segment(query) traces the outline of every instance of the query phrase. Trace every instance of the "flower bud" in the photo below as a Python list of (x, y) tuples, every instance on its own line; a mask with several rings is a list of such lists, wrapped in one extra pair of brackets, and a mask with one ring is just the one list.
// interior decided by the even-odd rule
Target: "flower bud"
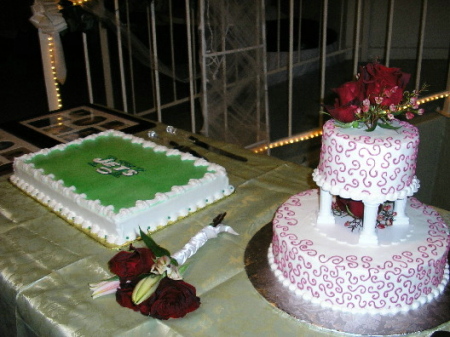
[(389, 110), (393, 112), (397, 111), (397, 106), (393, 104), (392, 103), (389, 107)]
[(156, 290), (161, 280), (166, 275), (158, 275), (152, 274), (142, 279), (141, 279), (135, 287), (132, 294), (132, 300), (134, 304), (139, 305), (150, 297)]
[(375, 98), (375, 103), (378, 104), (382, 104), (383, 102), (383, 97), (375, 97), (374, 100)]
[(407, 111), (405, 115), (406, 119), (407, 119), (409, 120), (414, 118), (414, 114), (408, 111), (408, 113)]

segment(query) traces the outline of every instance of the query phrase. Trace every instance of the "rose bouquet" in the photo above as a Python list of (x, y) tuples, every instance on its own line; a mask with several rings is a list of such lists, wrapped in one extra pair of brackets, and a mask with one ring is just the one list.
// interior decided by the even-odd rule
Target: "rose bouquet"
[[(350, 219), (352, 220), (346, 221), (344, 225), (352, 230), (363, 227), (364, 209), (364, 205), (362, 201), (349, 199), (337, 196), (332, 206), (333, 214), (337, 216), (341, 216), (344, 217), (348, 215), (352, 218)], [(376, 228), (382, 229), (393, 225), (394, 217), (398, 214), (394, 211), (393, 202), (387, 201), (380, 205), (378, 209), (378, 213), (376, 221)]]
[(225, 232), (238, 235), (233, 229), (220, 223), (224, 218), (226, 213), (218, 215), (211, 224), (200, 231), (179, 251), (172, 256), (168, 250), (159, 246), (152, 238), (141, 231), (141, 237), (146, 246), (145, 248), (136, 248), (131, 245), (128, 251), (119, 251), (108, 263), (109, 269), (115, 276), (103, 281), (90, 285), (93, 298), (115, 293), (117, 302), (122, 306), (152, 317), (164, 320), (183, 317), (188, 313), (197, 309), (200, 305), (200, 299), (196, 295), (196, 288), (182, 280), (182, 276), (186, 268), (185, 261), (210, 239), (217, 237), (218, 233)]
[(360, 72), (355, 81), (348, 82), (332, 90), (338, 95), (333, 106), (325, 106), (327, 113), (336, 120), (337, 125), (344, 127), (359, 127), (361, 122), (367, 127), (367, 131), (373, 131), (377, 125), (384, 128), (395, 129), (396, 127), (391, 125), (391, 121), (403, 114), (407, 119), (411, 119), (416, 115), (422, 115), (424, 110), (419, 108), (418, 101), (418, 96), (421, 91), (425, 90), (425, 85), (421, 90), (405, 91), (406, 86), (410, 78), (410, 74), (404, 73), (398, 68), (390, 68), (377, 63), (370, 63), (365, 66), (360, 67)]

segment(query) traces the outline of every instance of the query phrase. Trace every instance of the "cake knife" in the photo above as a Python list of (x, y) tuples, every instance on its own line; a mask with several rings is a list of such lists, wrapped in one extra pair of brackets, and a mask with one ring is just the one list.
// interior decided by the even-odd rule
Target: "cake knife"
[(181, 145), (174, 141), (170, 141), (169, 144), (171, 146), (175, 149), (179, 150), (180, 151), (189, 153), (196, 157), (206, 159), (204, 160), (208, 160), (203, 156), (201, 155), (197, 152), (193, 150), (189, 147), (187, 146)]
[(190, 147), (182, 145), (172, 140), (169, 141), (169, 140), (164, 137), (160, 137), (156, 131), (149, 131), (147, 135), (150, 138), (154, 141), (155, 141), (159, 140), (162, 145), (173, 148), (180, 151), (192, 154), (193, 156), (207, 160), (207, 158), (206, 158), (190, 148)]
[(246, 158), (235, 154), (216, 147), (212, 145), (206, 143), (193, 136), (189, 136), (188, 138), (192, 143), (209, 151), (228, 157), (232, 159), (244, 162), (246, 162), (249, 160)]

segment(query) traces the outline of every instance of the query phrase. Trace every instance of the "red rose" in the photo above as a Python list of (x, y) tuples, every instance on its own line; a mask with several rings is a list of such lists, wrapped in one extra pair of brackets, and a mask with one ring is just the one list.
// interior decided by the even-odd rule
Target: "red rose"
[(156, 257), (150, 249), (146, 248), (135, 248), (131, 246), (129, 251), (121, 251), (114, 256), (108, 263), (110, 271), (120, 277), (121, 281), (131, 280), (140, 275), (144, 273), (148, 273), (154, 263)]
[(364, 205), (362, 201), (354, 201), (356, 200), (342, 198), (338, 196), (336, 199), (336, 202), (337, 206), (341, 211), (345, 212), (349, 212), (356, 218), (360, 218), (361, 220), (364, 216)]
[(347, 123), (355, 121), (357, 119), (356, 115), (355, 115), (360, 104), (365, 98), (364, 93), (364, 84), (361, 79), (357, 81), (344, 83), (344, 84), (337, 88), (332, 90), (337, 93), (339, 97), (337, 98), (333, 107), (329, 106), (325, 107), (329, 114), (335, 119), (343, 123)]
[(339, 95), (339, 105), (344, 106), (342, 105), (353, 104), (358, 103), (365, 99), (364, 84), (361, 80), (350, 82), (345, 83), (339, 87), (332, 90)]
[[(369, 98), (372, 104), (374, 101), (375, 97), (384, 97), (382, 105), (388, 105), (392, 104), (396, 105), (400, 103), (403, 97), (403, 92), (410, 78), (410, 74), (404, 73), (398, 68), (389, 68), (378, 63), (368, 63), (365, 67), (361, 67), (360, 72), (362, 80), (365, 86), (365, 96)], [(396, 88), (396, 90), (390, 94), (386, 95), (386, 93)]]
[(132, 295), (135, 284), (133, 283), (121, 283), (120, 287), (117, 289), (116, 294), (116, 300), (121, 306), (132, 309), (135, 311), (139, 311), (139, 307), (133, 303), (132, 299)]
[(167, 278), (162, 279), (155, 293), (151, 295), (151, 297), (139, 305), (139, 309), (142, 314), (151, 316), (158, 319), (166, 320), (170, 318), (177, 318), (184, 317), (186, 314), (195, 310), (200, 306), (200, 298), (196, 296), (196, 289), (191, 285), (181, 280), (174, 280)]
[(358, 107), (359, 106), (353, 105), (349, 105), (339, 106), (338, 102), (337, 101), (334, 107), (327, 106), (326, 108), (329, 114), (335, 119), (343, 123), (347, 123), (352, 122), (356, 120), (356, 114)]

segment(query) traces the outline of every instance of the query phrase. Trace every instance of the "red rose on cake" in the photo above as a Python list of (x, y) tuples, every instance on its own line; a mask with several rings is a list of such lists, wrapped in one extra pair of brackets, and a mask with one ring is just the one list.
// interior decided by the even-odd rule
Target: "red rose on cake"
[(404, 114), (408, 120), (417, 115), (423, 114), (423, 109), (419, 109), (417, 98), (421, 90), (409, 92), (405, 91), (406, 86), (410, 78), (410, 74), (404, 73), (398, 68), (390, 68), (377, 63), (370, 63), (362, 66), (356, 80), (348, 82), (333, 90), (338, 96), (335, 100), (334, 105), (330, 105), (324, 106), (327, 112), (340, 126), (353, 127), (359, 127), (360, 122), (366, 125), (368, 131), (373, 131), (377, 125), (385, 128), (396, 129), (389, 124), (399, 115)]
[(334, 107), (327, 107), (327, 110), (332, 117), (337, 120), (343, 123), (348, 123), (352, 122), (356, 120), (356, 112), (357, 114), (359, 108), (357, 105), (351, 104), (343, 105), (339, 105), (337, 102)]
[(376, 104), (376, 98), (380, 97), (383, 99), (380, 104), (389, 108), (390, 104), (397, 105), (402, 101), (404, 90), (410, 78), (410, 74), (404, 73), (398, 68), (389, 68), (377, 63), (370, 63), (363, 67), (360, 68), (360, 77), (364, 85), (365, 96), (369, 99), (372, 104)]
[(350, 82), (345, 83), (338, 88), (332, 90), (338, 94), (338, 96), (333, 107), (328, 106), (327, 110), (332, 117), (337, 120), (341, 122), (346, 123), (353, 122), (356, 118), (356, 113), (358, 112), (359, 106), (364, 99), (364, 89), (363, 82), (360, 80), (356, 81)]
[(345, 83), (339, 87), (332, 90), (338, 94), (339, 98), (339, 104), (344, 105), (350, 104), (354, 102), (361, 102), (366, 97), (364, 93), (364, 83), (361, 80), (350, 82)]
[(357, 201), (350, 199), (342, 198), (338, 196), (336, 198), (336, 206), (340, 211), (348, 213), (355, 218), (362, 219), (364, 216), (364, 205), (362, 201)]

